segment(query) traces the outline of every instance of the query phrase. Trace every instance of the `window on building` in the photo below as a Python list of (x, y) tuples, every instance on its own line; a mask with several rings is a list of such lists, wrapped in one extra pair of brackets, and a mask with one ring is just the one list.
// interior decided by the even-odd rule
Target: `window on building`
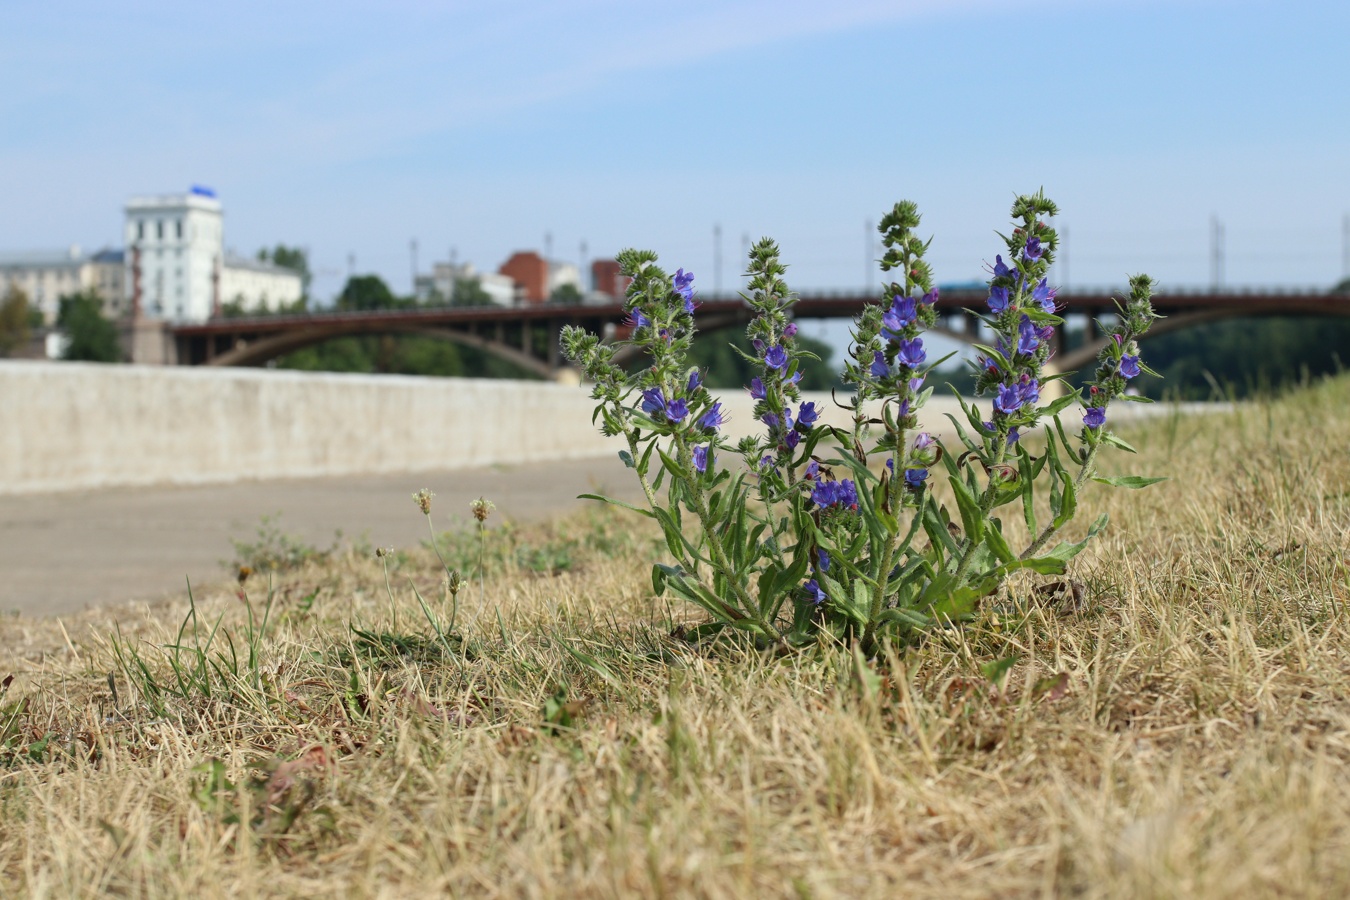
[(156, 224), (157, 228), (157, 238), (162, 241), (164, 237), (164, 224), (163, 220), (157, 220)]
[(176, 225), (176, 237), (181, 240), (183, 237), (183, 224), (182, 219), (177, 219), (175, 223)]
[(144, 240), (144, 221), (138, 221), (136, 224), (136, 230), (137, 240)]

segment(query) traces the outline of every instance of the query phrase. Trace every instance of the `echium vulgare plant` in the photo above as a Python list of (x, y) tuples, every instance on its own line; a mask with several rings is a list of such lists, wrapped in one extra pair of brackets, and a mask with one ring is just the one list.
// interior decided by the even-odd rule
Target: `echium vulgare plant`
[[(895, 277), (857, 318), (842, 380), (853, 388), (850, 429), (825, 426), (820, 408), (799, 392), (802, 362), (815, 357), (796, 346), (793, 304), (775, 242), (764, 238), (749, 252), (747, 302), (754, 313), (747, 330), (754, 352), (745, 356), (757, 372), (748, 387), (762, 432), (732, 445), (722, 432), (727, 413), (687, 361), (697, 306), (691, 273), (667, 274), (650, 251), (625, 250), (616, 257), (627, 278), (628, 339), (650, 363), (630, 376), (614, 362), (616, 347), (577, 327), (564, 329), (563, 349), (593, 384), (601, 430), (628, 443), (620, 455), (642, 483), (647, 509), (620, 504), (658, 520), (674, 561), (653, 567), (653, 585), (702, 606), (713, 618), (695, 634), (736, 627), (767, 643), (807, 644), (825, 635), (861, 641), (863, 649), (968, 615), (1014, 571), (1059, 575), (1107, 521), (1103, 514), (1080, 541), (1050, 544), (1073, 518), (1087, 481), (1139, 488), (1161, 479), (1098, 476), (1095, 465), (1102, 446), (1132, 449), (1106, 428), (1107, 407), (1126, 395), (1127, 381), (1145, 370), (1136, 344), (1156, 316), (1150, 304), (1151, 279), (1137, 275), (1114, 323), (1099, 323), (1108, 335), (1094, 379), (1084, 390), (1041, 404), (1050, 382), (1063, 379), (1048, 369), (1059, 319), (1048, 274), (1058, 239), (1044, 219), (1056, 213), (1055, 205), (1039, 193), (1017, 198), (1012, 211), (1016, 224), (992, 267), (987, 314), (978, 314), (995, 339), (978, 347), (976, 394), (993, 399), (988, 417), (962, 399), (966, 425), (950, 417), (963, 451), (954, 456), (937, 436), (918, 429), (918, 414), (934, 389), (925, 384), (939, 360), (930, 360), (922, 335), (936, 323), (938, 300), (914, 203), (901, 201), (882, 219), (883, 269)], [(1019, 501), (1031, 543), (1018, 551), (1006, 538), (999, 510)], [(944, 475), (957, 509), (954, 516), (933, 490), (934, 472)], [(1066, 429), (1060, 415), (1077, 399), (1084, 409), (1081, 429)], [(1039, 482), (1048, 496), (1049, 522), (1039, 525), (1034, 496)], [(1040, 427), (1044, 446), (1034, 455), (1024, 438)]]

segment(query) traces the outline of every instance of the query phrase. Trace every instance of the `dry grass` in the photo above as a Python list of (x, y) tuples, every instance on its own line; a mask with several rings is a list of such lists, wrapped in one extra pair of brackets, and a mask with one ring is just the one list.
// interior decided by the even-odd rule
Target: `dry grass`
[[(106, 611), (72, 622), (6, 620), (0, 627), (0, 672), (17, 674), (0, 705), (25, 703), (0, 762), (0, 892), (7, 896), (420, 896), (435, 892), (518, 896), (1201, 896), (1350, 895), (1350, 635), (1347, 618), (1350, 506), (1350, 382), (1338, 381), (1224, 415), (1158, 421), (1131, 436), (1142, 452), (1128, 470), (1175, 477), (1144, 492), (1094, 490), (1084, 503), (1111, 509), (1112, 528), (1075, 566), (1088, 591), (1085, 610), (1040, 600), (1019, 582), (975, 624), (889, 658), (876, 679), (846, 649), (771, 659), (728, 646), (693, 648), (668, 635), (688, 615), (651, 596), (648, 571), (660, 545), (629, 518), (596, 514), (496, 540), (484, 607), (474, 585), (461, 594), (462, 655), (449, 659), (408, 586), (409, 575), (443, 617), (435, 558), (422, 549), (396, 560), (392, 606), (376, 561), (336, 558), (282, 575), (258, 668), (212, 684), (212, 697), (166, 698), (162, 714), (150, 711), (113, 658), (114, 641), (143, 655), (159, 684), (173, 682), (160, 647), (173, 642), (187, 604)], [(204, 625), (218, 615), (243, 653), (246, 605), (224, 588), (198, 601)], [(1018, 656), (1000, 691), (980, 674), (979, 662)], [(1063, 672), (1062, 692), (1042, 682)], [(471, 540), (451, 547), (472, 558)]]

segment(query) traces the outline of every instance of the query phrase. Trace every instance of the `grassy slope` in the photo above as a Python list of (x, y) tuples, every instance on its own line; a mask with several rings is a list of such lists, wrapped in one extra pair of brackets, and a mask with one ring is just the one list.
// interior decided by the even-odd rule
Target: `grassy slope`
[[(392, 605), (377, 562), (353, 557), (316, 561), (280, 576), (273, 623), (260, 646), (261, 666), (235, 680), (211, 677), (212, 698), (164, 699), (162, 712), (148, 710), (112, 656), (115, 622), (161, 684), (175, 683), (156, 646), (172, 642), (187, 605), (100, 611), (66, 624), (11, 619), (0, 625), (0, 672), (18, 675), (0, 705), (27, 698), (0, 769), (0, 894), (69, 897), (108, 891), (127, 896), (415, 896), (429, 890), (512, 895), (887, 896), (1004, 896), (1061, 893), (1119, 897), (1350, 894), (1350, 622), (1345, 615), (1350, 514), (1350, 381), (1342, 380), (1227, 415), (1156, 422), (1130, 436), (1142, 450), (1127, 470), (1175, 477), (1144, 492), (1092, 491), (1085, 508), (1109, 507), (1113, 525), (1076, 567), (1089, 599), (1080, 613), (1031, 599), (1031, 583), (1016, 583), (980, 623), (892, 659), (889, 676), (863, 690), (847, 652), (767, 659), (725, 648), (697, 650), (667, 636), (686, 613), (651, 597), (647, 570), (660, 545), (631, 519), (599, 513), (531, 532), (494, 535), (485, 605), (466, 587), (460, 623), (471, 660), (447, 661), (408, 584), (409, 576), (442, 616), (436, 559), (425, 549), (394, 559)], [(198, 599), (204, 624), (221, 615), (242, 654), (246, 605), (227, 590)], [(980, 676), (977, 663), (1018, 655), (1001, 693)], [(1033, 689), (1039, 679), (1067, 672), (1064, 696)], [(447, 542), (459, 561), (473, 559), (472, 539)], [(116, 670), (119, 698), (115, 709), (105, 675)], [(546, 714), (572, 727), (541, 728)], [(265, 590), (248, 583), (255, 609)]]

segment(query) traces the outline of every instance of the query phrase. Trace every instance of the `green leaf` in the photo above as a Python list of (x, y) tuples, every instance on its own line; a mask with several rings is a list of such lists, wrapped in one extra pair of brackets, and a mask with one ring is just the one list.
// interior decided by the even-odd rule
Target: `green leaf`
[(927, 628), (933, 626), (933, 619), (915, 610), (906, 608), (890, 608), (882, 611), (878, 618), (878, 623), (894, 623), (917, 628)]
[(601, 495), (589, 493), (578, 494), (578, 499), (591, 499), (627, 509), (648, 517), (654, 517), (653, 511), (640, 508), (628, 503), (610, 498)]
[(991, 550), (1001, 563), (1010, 563), (1015, 561), (1016, 557), (996, 523), (991, 523), (985, 534), (985, 539)]
[(980, 669), (982, 674), (993, 684), (1001, 687), (1001, 683), (1005, 679), (1009, 672), (1018, 661), (1018, 656), (1014, 655), (1005, 658), (981, 664)]
[(1070, 391), (1039, 410), (1038, 414), (1046, 416), (1054, 416), (1066, 408), (1071, 404), (1079, 400), (1079, 394), (1075, 391)]
[(984, 529), (984, 519), (978, 503), (964, 482), (959, 479), (949, 479), (953, 487), (966, 536), (973, 544), (979, 542), (983, 535)]
[(623, 461), (626, 467), (631, 468), (635, 468), (636, 466), (632, 456), (627, 450), (621, 450), (617, 453), (622, 462)]
[(1092, 481), (1112, 486), (1133, 489), (1141, 489), (1150, 485), (1167, 480), (1167, 477), (1121, 476), (1093, 476)]
[(1109, 444), (1123, 450), (1132, 453), (1137, 453), (1136, 449), (1128, 443), (1110, 432), (1107, 432), (1102, 438), (1103, 443)]
[(1073, 518), (1076, 511), (1076, 491), (1073, 479), (1068, 472), (1063, 472), (1063, 486), (1061, 502), (1053, 520), (1053, 527), (1056, 531)]
[(1062, 542), (1047, 554), (1043, 559), (1057, 559), (1066, 563), (1072, 559), (1085, 548), (1089, 541), (1107, 525), (1108, 515), (1104, 512), (1090, 528), (1083, 540), (1074, 544)]
[(666, 571), (668, 567), (662, 565), (658, 563), (653, 565), (652, 574), (652, 583), (654, 594), (659, 597), (665, 592), (667, 577)]

